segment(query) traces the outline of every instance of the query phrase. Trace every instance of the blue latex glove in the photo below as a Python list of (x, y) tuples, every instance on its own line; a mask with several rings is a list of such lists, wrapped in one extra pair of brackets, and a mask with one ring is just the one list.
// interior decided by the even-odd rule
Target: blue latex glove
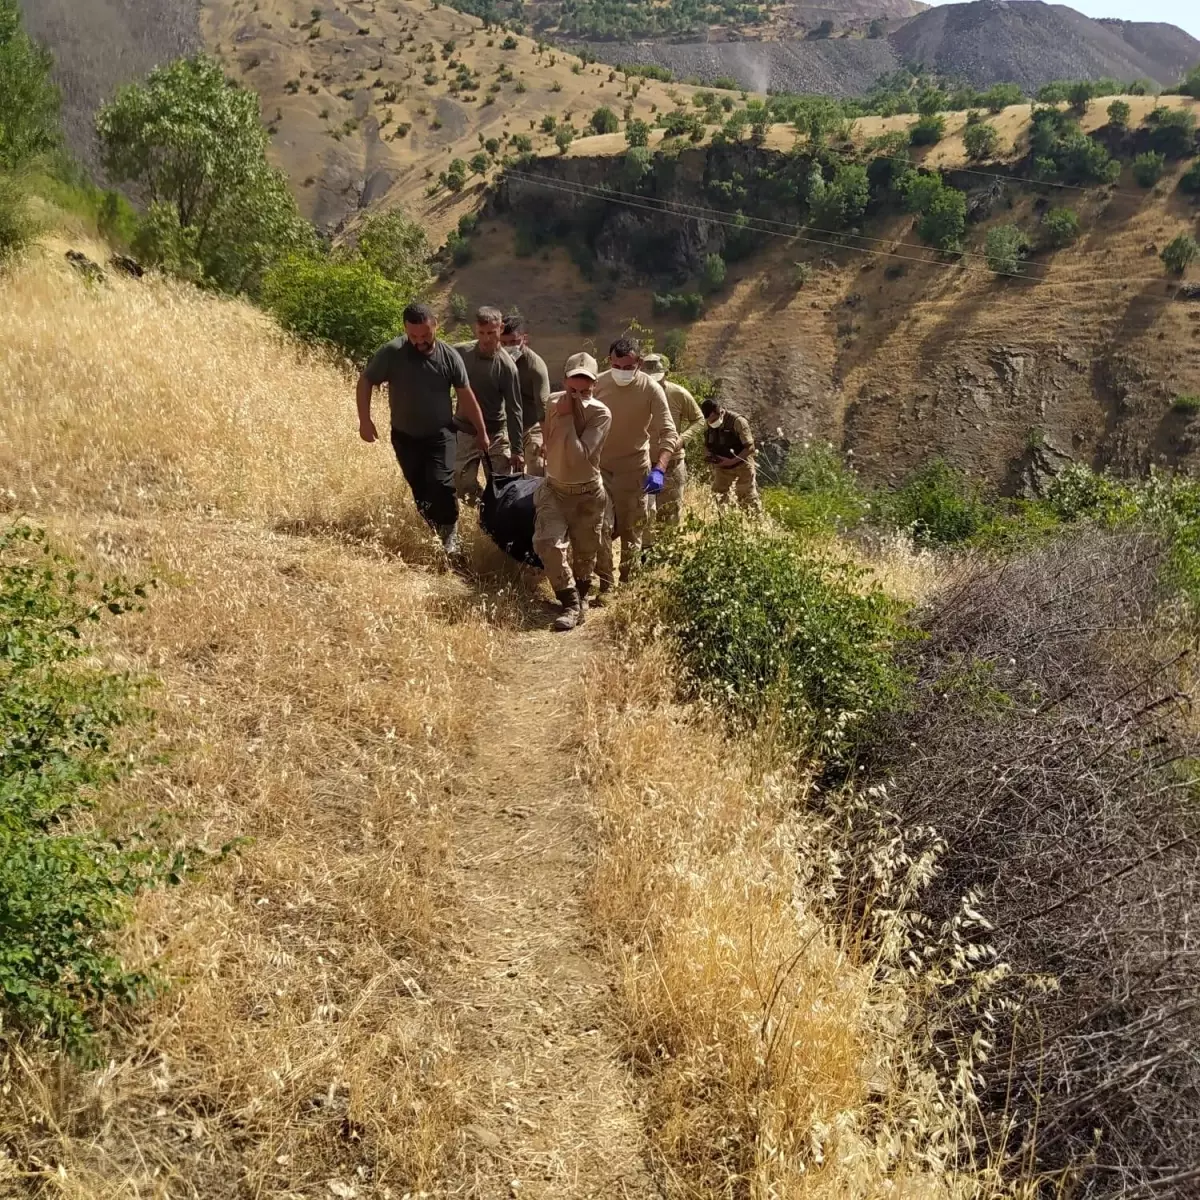
[(645, 494), (651, 495), (655, 495), (659, 493), (664, 489), (665, 483), (665, 472), (661, 469), (655, 466), (650, 472), (644, 484), (643, 490)]

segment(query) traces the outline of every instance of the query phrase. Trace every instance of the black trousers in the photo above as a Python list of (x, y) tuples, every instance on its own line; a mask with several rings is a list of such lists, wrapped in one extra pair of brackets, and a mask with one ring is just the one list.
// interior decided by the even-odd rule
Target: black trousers
[(455, 493), (454, 472), (456, 434), (453, 428), (447, 428), (430, 437), (413, 437), (392, 429), (391, 434), (392, 445), (419, 512), (425, 520), (436, 527), (456, 524), (458, 517), (458, 504)]

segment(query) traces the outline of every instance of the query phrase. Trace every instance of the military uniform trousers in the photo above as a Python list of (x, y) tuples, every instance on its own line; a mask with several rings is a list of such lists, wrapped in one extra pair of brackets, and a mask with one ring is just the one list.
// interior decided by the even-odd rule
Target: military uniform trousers
[(640, 563), (643, 534), (647, 515), (647, 499), (643, 489), (650, 468), (648, 457), (644, 463), (633, 467), (624, 466), (615, 470), (601, 469), (608, 503), (597, 562), (597, 573), (602, 582), (612, 583), (615, 577), (613, 543), (618, 538), (621, 543), (620, 576), (625, 580)]
[[(482, 456), (475, 434), (459, 430), (457, 437), (454, 471), (454, 484), (457, 497), (468, 502), (477, 502), (482, 490), (479, 475)], [(489, 457), (493, 474), (506, 475), (511, 473), (510, 459), (511, 453), (507, 432), (503, 431), (492, 436)]]
[(712, 471), (712, 490), (718, 499), (727, 499), (732, 489), (740, 505), (755, 511), (759, 511), (760, 503), (756, 482), (756, 468), (754, 462), (750, 461), (733, 468), (724, 468), (713, 466)]
[(525, 474), (542, 478), (545, 474), (545, 465), (544, 446), (542, 426), (539, 422), (525, 430), (523, 437), (523, 456), (525, 460)]
[(533, 545), (543, 564), (546, 575), (556, 594), (574, 586), (574, 579), (590, 579), (595, 566), (606, 509), (604, 488), (599, 480), (581, 484), (559, 484), (545, 477), (535, 493), (536, 518)]
[(664, 488), (656, 497), (656, 523), (660, 525), (678, 525), (681, 520), (683, 496), (688, 476), (686, 460), (680, 461), (672, 460), (666, 473)]

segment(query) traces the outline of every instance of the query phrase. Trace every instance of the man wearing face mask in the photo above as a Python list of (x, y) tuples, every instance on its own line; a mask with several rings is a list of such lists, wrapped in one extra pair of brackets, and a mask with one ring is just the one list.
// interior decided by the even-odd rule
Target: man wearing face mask
[(705, 458), (712, 467), (712, 489), (718, 500), (726, 500), (732, 489), (740, 506), (756, 512), (761, 508), (756, 484), (755, 445), (750, 425), (744, 417), (723, 407), (722, 398), (728, 394), (728, 382), (719, 378), (715, 383), (714, 398), (704, 401), (701, 407), (707, 426), (705, 433)]
[(653, 522), (647, 525), (644, 541), (646, 545), (651, 544), (655, 526), (680, 524), (683, 495), (687, 477), (685, 454), (687, 440), (704, 428), (704, 420), (699, 405), (689, 390), (667, 378), (671, 363), (665, 355), (653, 354), (643, 357), (641, 371), (662, 387), (666, 396), (669, 410), (677, 431), (679, 442), (678, 448), (670, 460), (663, 489), (655, 499), (655, 517)]
[(679, 442), (663, 388), (641, 371), (640, 347), (634, 339), (622, 336), (611, 345), (609, 355), (610, 369), (597, 378), (594, 396), (611, 411), (612, 424), (599, 461), (609, 502), (598, 558), (599, 591), (602, 596), (614, 587), (613, 539), (621, 539), (620, 580), (625, 582), (640, 562), (643, 532), (646, 516), (646, 496), (661, 493), (670, 462)]
[(523, 317), (515, 313), (505, 317), (500, 342), (516, 364), (520, 386), (523, 427), (523, 453), (525, 461), (525, 473), (532, 476), (544, 475), (543, 436), (542, 424), (551, 390), (548, 371), (544, 360), (529, 347), (527, 329)]
[[(524, 463), (521, 450), (523, 437), (520, 387), (516, 366), (500, 345), (503, 317), (499, 309), (484, 306), (477, 311), (475, 326), (477, 340), (455, 346), (462, 359), (472, 388), (479, 402), (491, 440), (488, 456), (493, 474), (521, 473)], [(480, 494), (479, 469), (482, 456), (475, 438), (460, 431), (455, 462), (455, 487), (460, 502), (477, 503)]]
[(555, 632), (569, 631), (584, 621), (587, 610), (587, 599), (605, 517), (606, 505), (599, 460), (612, 420), (608, 409), (593, 397), (598, 371), (593, 357), (583, 352), (566, 360), (563, 390), (549, 397), (543, 429), (546, 463), (545, 477), (535, 493), (536, 521), (533, 544), (564, 612), (551, 625)]
[(368, 444), (377, 441), (377, 431), (370, 414), (374, 387), (388, 384), (392, 444), (419, 513), (435, 529), (448, 556), (458, 554), (457, 522), (458, 509), (453, 480), (456, 440), (451, 390), (456, 392), (459, 418), (470, 424), (480, 453), (486, 452), (490, 441), (481, 409), (470, 386), (462, 359), (451, 346), (437, 338), (437, 320), (428, 305), (412, 303), (403, 312), (405, 335), (379, 348), (358, 379), (356, 394), (360, 436)]

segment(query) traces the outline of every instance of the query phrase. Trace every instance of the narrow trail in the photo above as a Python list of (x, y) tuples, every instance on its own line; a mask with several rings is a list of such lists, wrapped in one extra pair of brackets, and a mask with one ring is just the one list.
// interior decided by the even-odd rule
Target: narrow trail
[(580, 1200), (584, 1197), (641, 1199), (661, 1196), (646, 1167), (641, 1124), (614, 1041), (608, 978), (590, 946), (580, 902), (590, 822), (585, 788), (575, 777), (571, 725), (578, 708), (576, 692), (594, 644), (589, 627), (567, 636), (533, 632), (520, 638), (518, 656), (499, 685), (464, 769), (455, 819), (455, 873), (464, 908), (465, 944), (450, 969), (447, 993), (457, 1008), (471, 1112), (458, 1165), (460, 1194), (474, 1198), (529, 1197)]

